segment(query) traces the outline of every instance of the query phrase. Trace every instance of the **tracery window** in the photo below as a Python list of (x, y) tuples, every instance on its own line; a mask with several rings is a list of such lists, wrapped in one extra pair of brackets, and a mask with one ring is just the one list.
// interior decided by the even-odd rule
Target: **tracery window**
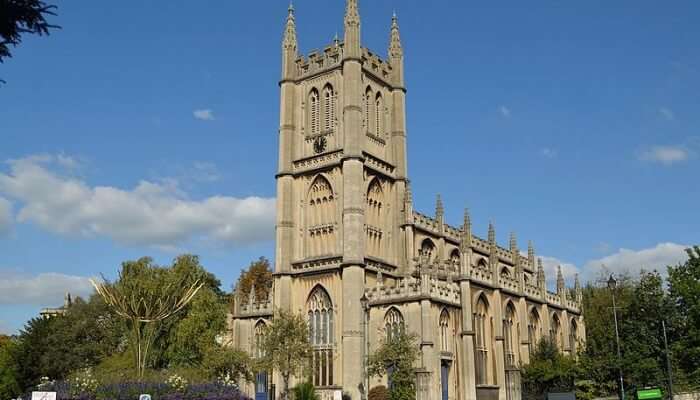
[(320, 129), (320, 103), (319, 94), (317, 90), (313, 89), (309, 95), (309, 122), (311, 134), (315, 134), (319, 133)]
[(380, 136), (384, 133), (383, 114), (383, 109), (384, 109), (382, 96), (378, 92), (375, 102), (375, 118), (376, 136)]
[(529, 354), (533, 355), (537, 347), (540, 336), (540, 320), (538, 312), (533, 308), (529, 315), (528, 322), (528, 332)]
[(259, 321), (255, 326), (254, 333), (254, 356), (257, 358), (262, 358), (264, 355), (264, 349), (262, 345), (264, 337), (267, 327), (263, 321)]
[(505, 278), (510, 278), (510, 272), (508, 268), (507, 267), (503, 267), (501, 271), (501, 276)]
[(516, 366), (517, 360), (517, 326), (516, 322), (515, 309), (511, 302), (509, 303), (506, 309), (503, 330), (504, 328), (504, 339), (505, 355), (506, 367), (511, 366), (511, 367)]
[(420, 252), (420, 257), (430, 264), (432, 263), (435, 253), (436, 249), (434, 243), (429, 239), (424, 239), (421, 245)]
[(440, 333), (441, 351), (446, 352), (450, 351), (449, 341), (450, 337), (450, 317), (447, 309), (443, 309), (441, 313), (439, 323), (440, 329)]
[(307, 304), (308, 321), (310, 341), (313, 348), (312, 367), (313, 367), (312, 378), (314, 386), (328, 386), (333, 385), (333, 360), (334, 338), (334, 312), (331, 300), (327, 292), (322, 287), (317, 286), (310, 295)]
[(335, 102), (336, 96), (333, 88), (329, 83), (324, 89), (324, 131), (330, 131), (333, 129), (335, 122), (335, 111), (336, 107)]
[(405, 329), (403, 316), (401, 314), (397, 309), (392, 307), (385, 316), (385, 329), (387, 341), (390, 341), (394, 338)]
[(476, 380), (477, 384), (488, 384), (488, 368), (490, 341), (490, 318), (488, 312), (488, 305), (482, 295), (477, 302), (474, 315), (475, 342)]
[(451, 252), (450, 259), (450, 263), (454, 269), (458, 269), (460, 268), (461, 256), (459, 250), (456, 249)]
[(370, 87), (367, 87), (363, 98), (364, 100), (364, 120), (366, 132), (371, 133), (374, 131), (373, 122), (373, 99), (374, 101), (373, 93)]
[(307, 256), (317, 256), (331, 254), (335, 252), (335, 231), (336, 209), (337, 203), (331, 185), (327, 179), (320, 175), (312, 182), (307, 197), (307, 204), (305, 212), (305, 216), (308, 239), (306, 244), (307, 252)]
[(378, 179), (374, 179), (369, 186), (367, 194), (367, 208), (366, 212), (367, 222), (367, 250), (370, 255), (381, 257), (382, 255), (383, 223), (385, 206), (383, 192), (381, 185)]

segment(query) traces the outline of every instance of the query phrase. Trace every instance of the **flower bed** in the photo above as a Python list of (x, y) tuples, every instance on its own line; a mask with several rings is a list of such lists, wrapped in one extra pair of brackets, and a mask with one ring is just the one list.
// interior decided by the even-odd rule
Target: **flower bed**
[[(71, 382), (58, 382), (41, 386), (41, 391), (57, 391), (57, 400), (138, 400), (140, 394), (150, 394), (153, 400), (251, 400), (239, 391), (237, 387), (220, 383), (194, 384), (175, 387), (165, 383), (125, 383), (102, 385), (97, 386), (93, 392), (79, 392)], [(31, 399), (31, 393), (22, 397), (22, 399)]]

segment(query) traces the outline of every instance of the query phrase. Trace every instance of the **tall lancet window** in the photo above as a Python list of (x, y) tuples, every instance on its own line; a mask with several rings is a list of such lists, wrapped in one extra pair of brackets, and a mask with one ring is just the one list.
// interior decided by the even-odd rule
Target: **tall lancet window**
[(550, 337), (552, 341), (556, 346), (557, 349), (561, 351), (562, 350), (561, 329), (561, 324), (559, 318), (557, 314), (553, 314), (551, 321)]
[(578, 345), (578, 341), (577, 324), (575, 319), (571, 319), (571, 323), (569, 335), (569, 343), (571, 354), (574, 355), (576, 354)]
[(452, 337), (450, 330), (450, 318), (449, 313), (447, 309), (443, 309), (441, 313), (439, 322), (440, 332), (440, 348), (442, 352), (447, 352), (451, 351), (450, 342), (450, 337)]
[(319, 133), (320, 129), (320, 102), (318, 90), (314, 89), (309, 93), (309, 123), (311, 134), (315, 134)]
[(517, 365), (517, 346), (518, 340), (516, 315), (514, 306), (510, 302), (506, 308), (505, 318), (503, 322), (504, 336), (505, 357), (506, 367), (513, 367)]
[(380, 136), (385, 133), (384, 130), (384, 120), (383, 116), (384, 114), (383, 110), (384, 110), (383, 100), (381, 94), (377, 92), (377, 96), (375, 102), (375, 116), (376, 136)]
[(309, 189), (306, 207), (304, 211), (305, 215), (307, 235), (307, 239), (305, 244), (306, 252), (306, 256), (311, 257), (332, 254), (336, 251), (335, 231), (336, 211), (336, 200), (331, 185), (328, 180), (319, 174), (314, 180)]
[(367, 194), (366, 220), (367, 240), (367, 250), (369, 255), (380, 257), (383, 256), (382, 248), (383, 230), (384, 213), (385, 209), (383, 190), (380, 181), (375, 178), (369, 186)]
[(371, 133), (374, 131), (373, 123), (373, 102), (374, 98), (373, 93), (370, 87), (367, 87), (364, 96), (364, 102), (363, 106), (364, 110), (364, 119), (366, 132)]
[(323, 95), (324, 101), (324, 131), (332, 131), (334, 127), (335, 123), (335, 100), (336, 96), (333, 87), (329, 84), (325, 86)]
[(392, 307), (385, 315), (385, 331), (387, 340), (389, 341), (396, 337), (400, 333), (404, 331), (404, 320), (402, 315), (397, 309)]
[(477, 384), (487, 384), (489, 377), (488, 371), (489, 363), (489, 352), (491, 340), (490, 330), (490, 320), (487, 303), (482, 295), (477, 302), (474, 315), (475, 345), (476, 380)]
[(334, 381), (333, 372), (334, 327), (334, 313), (331, 300), (327, 292), (322, 287), (317, 286), (312, 292), (307, 301), (307, 310), (310, 340), (313, 349), (312, 366), (312, 381), (315, 387), (332, 386)]
[(531, 355), (534, 354), (541, 336), (540, 329), (540, 320), (538, 312), (533, 308), (529, 315), (528, 320), (528, 334), (529, 352)]

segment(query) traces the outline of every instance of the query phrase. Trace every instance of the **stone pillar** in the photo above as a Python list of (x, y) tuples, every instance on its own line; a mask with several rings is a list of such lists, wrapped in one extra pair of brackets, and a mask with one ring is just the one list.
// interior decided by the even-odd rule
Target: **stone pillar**
[(496, 373), (495, 382), (499, 387), (499, 399), (506, 400), (505, 369), (504, 338), (503, 323), (503, 309), (500, 289), (496, 289), (493, 293), (492, 301), (493, 319), (494, 317), (495, 348), (494, 361)]
[(461, 300), (461, 319), (462, 331), (460, 334), (461, 350), (462, 356), (460, 360), (460, 370), (462, 374), (460, 378), (460, 400), (476, 400), (476, 378), (475, 373), (476, 369), (474, 355), (474, 332), (472, 314), (471, 289), (469, 281), (465, 279), (460, 282)]

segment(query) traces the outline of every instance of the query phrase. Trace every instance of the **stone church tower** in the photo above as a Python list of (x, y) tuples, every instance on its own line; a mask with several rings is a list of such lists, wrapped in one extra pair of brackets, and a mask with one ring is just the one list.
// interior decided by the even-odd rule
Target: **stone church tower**
[[(527, 361), (531, 346), (545, 334), (553, 338), (564, 352), (573, 352), (584, 337), (580, 306), (580, 287), (571, 297), (560, 274), (556, 294), (546, 291), (544, 269), (536, 266), (534, 250), (530, 245), (527, 258), (521, 255), (513, 234), (508, 249), (497, 246), (494, 226), (489, 227), (488, 241), (472, 235), (468, 212), (459, 229), (444, 222), (444, 206), (438, 196), (434, 218), (413, 211), (411, 189), (407, 178), (404, 58), (397, 17), (391, 19), (387, 60), (361, 46), (361, 23), (358, 0), (347, 0), (344, 19), (344, 38), (306, 56), (299, 55), (294, 9), (290, 6), (283, 37), (277, 193), (276, 249), (273, 287), (268, 298), (258, 299), (254, 295), (237, 293), (230, 324), (230, 343), (255, 355), (257, 341), (278, 308), (308, 316), (314, 354), (309, 376), (325, 400), (345, 392), (355, 399), (365, 399), (369, 388), (389, 382), (364, 375), (366, 356), (400, 328), (420, 335), (421, 358), (416, 366), (419, 400), (484, 399), (518, 400), (520, 396), (518, 365)], [(256, 384), (246, 389), (258, 399), (266, 399), (272, 385), (282, 386), (276, 374), (258, 373)]]

